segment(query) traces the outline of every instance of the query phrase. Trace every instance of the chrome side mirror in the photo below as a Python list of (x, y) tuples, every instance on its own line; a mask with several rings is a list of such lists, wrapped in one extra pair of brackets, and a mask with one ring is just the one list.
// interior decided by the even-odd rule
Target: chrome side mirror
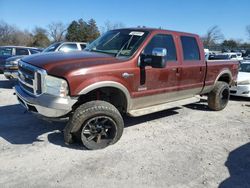
[(167, 49), (165, 48), (154, 48), (152, 51), (152, 55), (155, 56), (166, 57), (167, 55)]

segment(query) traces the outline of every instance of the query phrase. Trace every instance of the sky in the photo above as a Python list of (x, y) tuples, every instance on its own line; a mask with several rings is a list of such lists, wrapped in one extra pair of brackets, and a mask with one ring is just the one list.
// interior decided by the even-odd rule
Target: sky
[(203, 36), (209, 28), (215, 25), (218, 25), (226, 39), (234, 39), (238, 40), (249, 41), (246, 31), (246, 26), (250, 24), (250, 0), (170, 0), (146, 0), (142, 1), (130, 0), (123, 1), (113, 0), (70, 0), (0, 0), (0, 20), (16, 26), (21, 29), (26, 29), (30, 31), (36, 26), (42, 27), (46, 27), (52, 22), (56, 22), (60, 21), (67, 24), (74, 20), (82, 19), (86, 21), (92, 18), (96, 21), (99, 27), (104, 26), (105, 22), (117, 23), (118, 22), (122, 23), (127, 27), (131, 27), (144, 26), (158, 28), (160, 27), (165, 29), (196, 33)]

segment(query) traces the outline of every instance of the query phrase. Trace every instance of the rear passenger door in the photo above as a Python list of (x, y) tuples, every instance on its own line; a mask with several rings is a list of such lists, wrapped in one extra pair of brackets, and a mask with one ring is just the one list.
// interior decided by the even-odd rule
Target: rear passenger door
[(191, 36), (180, 36), (180, 40), (182, 55), (182, 61), (181, 72), (180, 89), (186, 91), (181, 93), (186, 96), (182, 96), (185, 97), (189, 97), (200, 93), (203, 87), (205, 76), (206, 70), (206, 66), (204, 57), (201, 57), (202, 52), (200, 51), (203, 50), (199, 48), (198, 41), (199, 41), (197, 37)]

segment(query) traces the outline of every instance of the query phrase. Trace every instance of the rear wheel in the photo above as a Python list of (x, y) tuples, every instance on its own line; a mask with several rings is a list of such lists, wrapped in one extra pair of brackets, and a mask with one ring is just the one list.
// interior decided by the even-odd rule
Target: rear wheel
[(67, 125), (65, 129), (64, 136), (66, 143), (71, 143), (73, 138), (72, 135), (74, 135), (80, 139), (85, 147), (92, 150), (95, 149), (99, 149), (104, 148), (110, 145), (115, 143), (119, 140), (122, 135), (124, 126), (123, 120), (118, 110), (111, 104), (107, 102), (103, 101), (92, 101), (84, 104), (78, 107), (70, 120)]
[(215, 86), (213, 90), (208, 94), (208, 105), (210, 109), (217, 111), (224, 109), (228, 103), (230, 95), (230, 92), (228, 84), (224, 82), (218, 81)]

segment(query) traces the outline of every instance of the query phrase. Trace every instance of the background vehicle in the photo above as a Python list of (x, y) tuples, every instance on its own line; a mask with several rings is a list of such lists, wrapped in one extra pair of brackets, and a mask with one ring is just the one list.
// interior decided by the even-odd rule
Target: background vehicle
[(16, 79), (18, 75), (18, 61), (23, 57), (25, 56), (13, 56), (15, 57), (11, 57), (7, 59), (6, 60), (4, 66), (4, 76), (8, 79)]
[(228, 102), (230, 93), (229, 86), (234, 84), (238, 71), (238, 61), (229, 60), (211, 61), (206, 61), (202, 42), (198, 35), (188, 33), (154, 29), (138, 28), (111, 30), (94, 41), (83, 52), (55, 53), (23, 58), (19, 63), (19, 85), (15, 86), (17, 100), (29, 111), (51, 118), (69, 117), (69, 121), (64, 130), (64, 141), (69, 144), (78, 139), (89, 149), (100, 149), (117, 142), (122, 135), (124, 124), (121, 114), (127, 114), (135, 117), (194, 102), (201, 100), (194, 96), (208, 94), (208, 107), (216, 111), (224, 109)]
[(241, 62), (238, 76), (237, 81), (237, 86), (232, 86), (230, 89), (230, 94), (234, 96), (249, 97), (250, 97), (250, 61), (245, 61)]
[(239, 61), (243, 60), (242, 53), (238, 52), (232, 52), (228, 53), (223, 53), (228, 55), (230, 59), (238, 60)]
[(1, 73), (4, 69), (5, 60), (9, 58), (10, 57), (14, 56), (27, 55), (35, 54), (36, 53), (41, 52), (41, 50), (37, 48), (30, 47), (16, 46), (0, 46), (0, 71)]
[(64, 52), (75, 51), (80, 51), (84, 49), (86, 47), (87, 43), (83, 42), (56, 42), (58, 43), (54, 43), (50, 45), (50, 46), (43, 50), (45, 51), (42, 52), (53, 52), (60, 51)]

